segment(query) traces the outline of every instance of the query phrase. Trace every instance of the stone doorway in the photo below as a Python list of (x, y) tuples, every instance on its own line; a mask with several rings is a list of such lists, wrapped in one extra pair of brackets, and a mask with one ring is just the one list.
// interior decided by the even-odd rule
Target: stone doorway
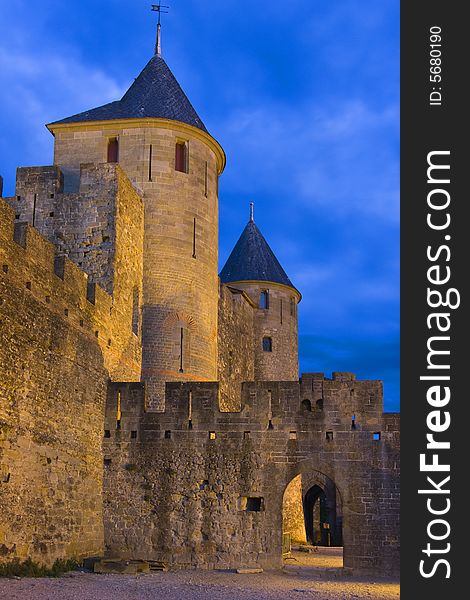
[(339, 508), (337, 500), (336, 487), (333, 485), (322, 486), (315, 484), (307, 490), (303, 497), (303, 511), (307, 542), (315, 546), (324, 546), (328, 547), (337, 546), (342, 546), (342, 520), (341, 515), (338, 515)]
[(343, 567), (342, 502), (341, 496), (334, 482), (324, 474), (317, 471), (303, 472), (292, 479), (285, 490), (283, 498), (283, 541), (285, 545), (286, 535), (291, 541), (291, 552), (289, 556), (285, 555), (286, 563), (300, 567), (336, 569)]

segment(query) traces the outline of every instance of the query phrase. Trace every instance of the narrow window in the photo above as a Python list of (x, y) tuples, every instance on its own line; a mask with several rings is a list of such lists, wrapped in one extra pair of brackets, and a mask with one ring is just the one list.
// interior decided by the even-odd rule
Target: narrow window
[(269, 309), (269, 291), (267, 290), (262, 290), (260, 294), (259, 304), (259, 308), (262, 309)]
[(131, 439), (137, 439), (137, 432), (136, 430), (132, 430), (131, 433)]
[(250, 436), (251, 432), (249, 431), (245, 431), (244, 434), (244, 439), (250, 439)]
[(33, 228), (35, 225), (36, 207), (37, 201), (37, 194), (34, 194), (33, 203), (33, 208), (32, 223)]
[(238, 502), (240, 510), (250, 512), (259, 512), (264, 510), (264, 498), (260, 497), (241, 497)]
[(185, 372), (183, 370), (183, 354), (184, 334), (184, 329), (182, 328), (180, 328), (180, 365), (179, 372), (181, 373)]
[(111, 433), (110, 430), (105, 430), (104, 433), (104, 438), (109, 438), (111, 437)]
[(164, 436), (165, 439), (171, 439), (171, 432), (170, 430), (166, 430)]
[(109, 468), (112, 462), (113, 461), (109, 458), (104, 458), (104, 466), (105, 468)]
[(116, 428), (120, 430), (121, 424), (121, 420), (122, 416), (121, 409), (121, 391), (117, 391), (117, 400), (116, 421)]
[(311, 401), (308, 399), (304, 399), (301, 404), (304, 411), (306, 411), (311, 412), (312, 410)]
[(210, 433), (209, 431), (209, 439), (211, 440), (215, 440), (216, 438), (216, 432), (211, 431)]
[(135, 335), (139, 335), (139, 292), (136, 288), (133, 293), (133, 298), (132, 321), (132, 331)]
[(148, 179), (151, 183), (152, 179), (152, 160), (153, 148), (152, 144), (150, 144), (149, 149), (149, 162)]
[(272, 352), (272, 338), (270, 337), (264, 337), (262, 343), (263, 351), (266, 352)]
[(331, 431), (327, 431), (326, 434), (326, 440), (330, 441), (333, 440), (333, 432)]
[(187, 143), (183, 142), (177, 142), (175, 150), (175, 170), (185, 173), (189, 172), (188, 171), (188, 152)]
[(353, 413), (351, 421), (351, 429), (354, 430), (356, 429), (356, 417)]
[(373, 440), (376, 441), (380, 441), (381, 437), (381, 433), (380, 432), (377, 432), (373, 433)]
[(194, 218), (193, 221), (193, 249), (192, 258), (196, 258), (196, 218)]
[(209, 162), (205, 161), (205, 182), (204, 187), (205, 191), (204, 194), (206, 198), (208, 195), (208, 163)]
[(290, 431), (289, 434), (289, 440), (296, 440), (297, 438), (297, 432), (295, 431)]
[(117, 138), (112, 138), (108, 140), (107, 157), (107, 162), (110, 163), (118, 163), (119, 159), (119, 143)]
[(295, 306), (296, 308), (295, 298), (293, 297), (291, 297), (290, 306), (290, 314), (291, 316), (295, 316)]
[(323, 410), (324, 404), (324, 400), (322, 399), (320, 399), (316, 401), (316, 406), (318, 410)]
[(7, 264), (3, 264), (3, 265), (2, 269), (4, 273), (8, 273), (9, 268)]

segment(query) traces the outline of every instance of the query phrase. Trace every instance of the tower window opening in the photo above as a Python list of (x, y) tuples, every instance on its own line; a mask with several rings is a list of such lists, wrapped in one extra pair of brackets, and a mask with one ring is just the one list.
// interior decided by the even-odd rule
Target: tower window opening
[(175, 170), (180, 171), (178, 172), (188, 173), (188, 144), (185, 142), (177, 142), (175, 149)]
[(164, 438), (167, 439), (171, 439), (171, 430), (166, 430), (164, 434)]
[(119, 163), (119, 143), (118, 138), (111, 138), (108, 140), (107, 157), (107, 163)]
[(329, 441), (333, 440), (333, 431), (327, 431), (326, 434), (326, 440)]
[(351, 429), (354, 430), (356, 429), (356, 417), (353, 413), (351, 420)]
[(116, 418), (116, 429), (120, 429), (121, 427), (122, 412), (121, 411), (121, 393), (120, 389), (117, 393), (117, 397)]
[(373, 440), (376, 441), (380, 441), (381, 437), (381, 433), (379, 432), (374, 432), (373, 435)]
[(136, 288), (133, 293), (133, 298), (132, 321), (132, 331), (135, 335), (139, 335), (139, 292)]
[(304, 411), (312, 412), (312, 407), (311, 402), (309, 399), (304, 399), (301, 404)]
[(183, 365), (183, 361), (184, 341), (184, 329), (180, 327), (180, 365), (179, 372), (182, 373), (184, 372)]
[(265, 352), (272, 352), (272, 338), (270, 337), (264, 337), (262, 341), (262, 345), (264, 353)]
[(152, 180), (152, 162), (153, 148), (152, 144), (150, 144), (149, 149), (149, 162), (148, 177), (148, 181), (151, 182)]
[(295, 316), (296, 304), (295, 298), (293, 297), (291, 297), (290, 304), (290, 314), (293, 318)]
[(264, 290), (260, 292), (259, 304), (259, 308), (261, 309), (265, 309), (265, 310), (269, 309), (269, 292), (268, 290)]

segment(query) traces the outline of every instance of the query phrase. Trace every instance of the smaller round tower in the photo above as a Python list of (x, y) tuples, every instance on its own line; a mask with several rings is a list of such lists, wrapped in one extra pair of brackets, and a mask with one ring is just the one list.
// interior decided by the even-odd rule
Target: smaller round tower
[(220, 274), (221, 282), (242, 290), (248, 294), (257, 307), (254, 321), (255, 381), (282, 381), (299, 380), (298, 351), (298, 304), (301, 299), (301, 294), (293, 285), (255, 223), (253, 215), (253, 204), (250, 204), (250, 219), (228, 259)]

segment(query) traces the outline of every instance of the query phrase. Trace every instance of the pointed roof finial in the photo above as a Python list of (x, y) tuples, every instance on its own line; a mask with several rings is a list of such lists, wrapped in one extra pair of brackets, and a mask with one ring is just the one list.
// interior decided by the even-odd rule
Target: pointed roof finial
[(250, 202), (250, 222), (254, 222), (254, 202)]
[(153, 4), (151, 10), (158, 13), (157, 35), (155, 49), (155, 55), (161, 56), (161, 13), (169, 13), (166, 9), (170, 7), (168, 6), (161, 5), (161, 1), (157, 4)]

